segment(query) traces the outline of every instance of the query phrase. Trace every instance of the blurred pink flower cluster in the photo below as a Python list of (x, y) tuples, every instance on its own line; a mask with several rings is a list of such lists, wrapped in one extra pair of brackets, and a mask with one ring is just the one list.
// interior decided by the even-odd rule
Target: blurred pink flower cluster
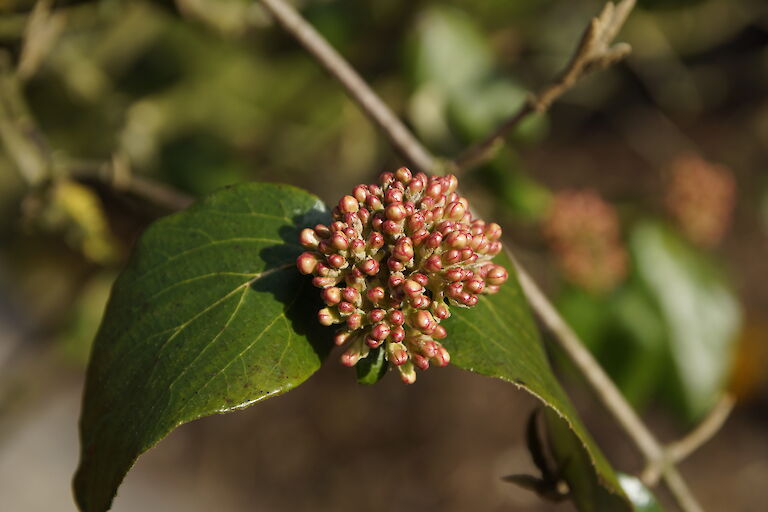
[(666, 196), (666, 206), (686, 236), (694, 243), (702, 247), (713, 247), (721, 241), (730, 223), (735, 201), (736, 185), (732, 174), (727, 167), (709, 162), (694, 154), (688, 154), (677, 157), (669, 166), (670, 178)]
[(567, 190), (556, 194), (544, 224), (544, 232), (557, 257), (558, 262), (567, 278), (575, 284), (593, 293), (604, 293), (611, 290), (624, 279), (627, 273), (628, 261), (627, 253), (621, 241), (619, 220), (615, 209), (592, 190)]

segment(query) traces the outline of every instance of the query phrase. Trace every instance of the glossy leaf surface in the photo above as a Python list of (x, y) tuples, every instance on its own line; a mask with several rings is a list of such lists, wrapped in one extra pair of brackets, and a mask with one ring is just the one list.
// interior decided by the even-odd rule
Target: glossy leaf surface
[(222, 189), (187, 210), (158, 221), (145, 232), (138, 243), (130, 263), (116, 281), (92, 353), (87, 376), (81, 423), (81, 460), (74, 484), (77, 501), (82, 511), (95, 512), (108, 509), (119, 484), (137, 457), (181, 424), (206, 415), (234, 410), (285, 392), (302, 383), (318, 369), (331, 343), (316, 321), (317, 295), (310, 282), (295, 269), (295, 258), (303, 250), (296, 242), (300, 228), (327, 221), (328, 213), (319, 199), (303, 191), (286, 186), (253, 183)]
[(572, 437), (566, 439), (573, 455), (570, 463), (562, 471), (572, 490), (572, 497), (580, 511), (632, 510), (612, 469), (579, 420), (573, 407), (553, 374), (523, 293), (514, 276), (512, 263), (503, 253), (494, 260), (510, 270), (510, 278), (495, 295), (482, 296), (476, 307), (469, 309), (452, 308), (453, 316), (444, 323), (449, 334), (444, 343), (451, 354), (451, 362), (457, 366), (483, 375), (509, 381), (533, 394), (546, 406), (547, 416), (551, 418), (558, 431)]

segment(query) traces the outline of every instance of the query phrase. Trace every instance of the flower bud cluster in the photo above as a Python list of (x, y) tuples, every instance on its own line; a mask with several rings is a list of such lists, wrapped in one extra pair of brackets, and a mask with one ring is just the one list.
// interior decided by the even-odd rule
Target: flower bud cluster
[(669, 166), (669, 180), (666, 198), (667, 207), (684, 233), (693, 243), (706, 248), (716, 246), (723, 238), (730, 224), (733, 210), (735, 205), (736, 187), (732, 172), (724, 166), (709, 162), (694, 154), (678, 156)]
[(478, 294), (495, 293), (508, 277), (506, 269), (490, 261), (501, 249), (501, 229), (499, 225), (472, 218), (467, 200), (456, 193), (457, 183), (456, 176), (432, 177), (400, 168), (394, 173), (386, 172), (381, 175), (378, 184), (356, 186), (350, 195), (343, 196), (333, 211), (333, 223), (301, 231), (300, 242), (307, 250), (298, 257), (297, 266), (302, 273), (313, 275), (313, 284), (322, 289), (321, 296), (327, 306), (319, 311), (318, 318), (322, 325), (344, 324), (336, 333), (335, 343), (346, 347), (341, 357), (343, 365), (353, 366), (373, 349), (383, 347), (388, 362), (397, 367), (404, 382), (411, 383), (416, 379), (415, 368), (426, 370), (432, 363), (442, 367), (450, 362), (449, 353), (439, 341), (448, 334), (440, 322), (450, 316), (450, 306), (470, 307), (478, 303)]
[(559, 265), (568, 279), (575, 284), (593, 293), (604, 293), (610, 291), (625, 278), (628, 268), (628, 257), (621, 239), (619, 218), (615, 209), (592, 190), (567, 190), (556, 193), (544, 224), (544, 233), (557, 258)]

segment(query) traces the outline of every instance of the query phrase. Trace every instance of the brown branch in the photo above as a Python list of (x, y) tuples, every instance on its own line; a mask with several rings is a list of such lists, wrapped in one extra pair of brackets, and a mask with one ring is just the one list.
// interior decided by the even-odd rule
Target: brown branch
[(577, 48), (566, 67), (555, 80), (542, 89), (538, 94), (531, 94), (518, 110), (484, 139), (466, 150), (455, 161), (455, 169), (460, 170), (467, 170), (478, 166), (493, 158), (503, 144), (506, 136), (531, 114), (546, 112), (557, 99), (571, 88), (583, 77), (593, 72), (604, 69), (624, 58), (632, 50), (627, 43), (612, 44), (635, 4), (635, 0), (622, 0), (616, 5), (608, 2), (599, 16), (592, 19), (585, 31)]
[(726, 393), (717, 403), (705, 418), (688, 434), (682, 438), (667, 445), (665, 451), (665, 456), (661, 459), (649, 464), (643, 472), (642, 479), (647, 485), (655, 485), (664, 469), (669, 466), (679, 464), (715, 436), (725, 423), (735, 405), (735, 399)]
[(116, 191), (133, 195), (171, 212), (184, 209), (192, 204), (194, 198), (163, 183), (155, 181), (149, 178), (138, 176), (132, 173), (127, 159), (120, 155), (114, 155), (111, 162), (106, 162), (90, 164), (73, 164), (65, 167), (65, 173), (75, 179), (84, 180), (95, 180), (107, 186)]
[[(342, 57), (294, 9), (282, 0), (259, 0), (284, 28), (304, 46), (347, 91), (360, 107), (384, 132), (401, 155), (422, 170), (437, 169), (436, 161), (424, 147), (404, 126)], [(604, 406), (619, 424), (647, 461), (655, 461), (664, 458), (664, 449), (647, 428), (585, 346), (566, 323), (523, 267), (512, 256), (524, 291), (536, 315), (553, 334), (556, 341), (565, 351), (585, 378), (590, 387)], [(608, 4), (601, 15), (593, 21), (577, 52), (575, 69), (561, 81), (569, 85), (576, 76), (609, 65), (625, 55), (628, 50), (627, 45), (617, 45), (606, 50), (634, 4), (634, 0), (622, 0), (617, 7)], [(685, 512), (698, 512), (702, 510), (674, 466), (664, 467), (662, 475), (678, 506)], [(584, 47), (590, 48), (588, 61), (579, 56)], [(557, 95), (544, 95), (544, 101), (554, 101)], [(601, 52), (598, 59), (593, 52)]]

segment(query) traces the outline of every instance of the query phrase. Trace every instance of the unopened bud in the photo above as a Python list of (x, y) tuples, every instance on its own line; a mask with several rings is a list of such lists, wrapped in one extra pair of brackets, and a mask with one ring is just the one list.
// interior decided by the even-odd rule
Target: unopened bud
[(300, 242), (302, 246), (313, 249), (318, 247), (320, 240), (315, 231), (309, 228), (303, 229), (300, 234)]
[(508, 278), (508, 274), (507, 270), (503, 267), (499, 265), (494, 265), (488, 272), (486, 279), (489, 285), (500, 285), (504, 283)]
[(297, 259), (297, 266), (301, 273), (306, 274), (312, 274), (315, 270), (318, 263), (318, 259), (316, 253), (307, 252), (303, 252)]

